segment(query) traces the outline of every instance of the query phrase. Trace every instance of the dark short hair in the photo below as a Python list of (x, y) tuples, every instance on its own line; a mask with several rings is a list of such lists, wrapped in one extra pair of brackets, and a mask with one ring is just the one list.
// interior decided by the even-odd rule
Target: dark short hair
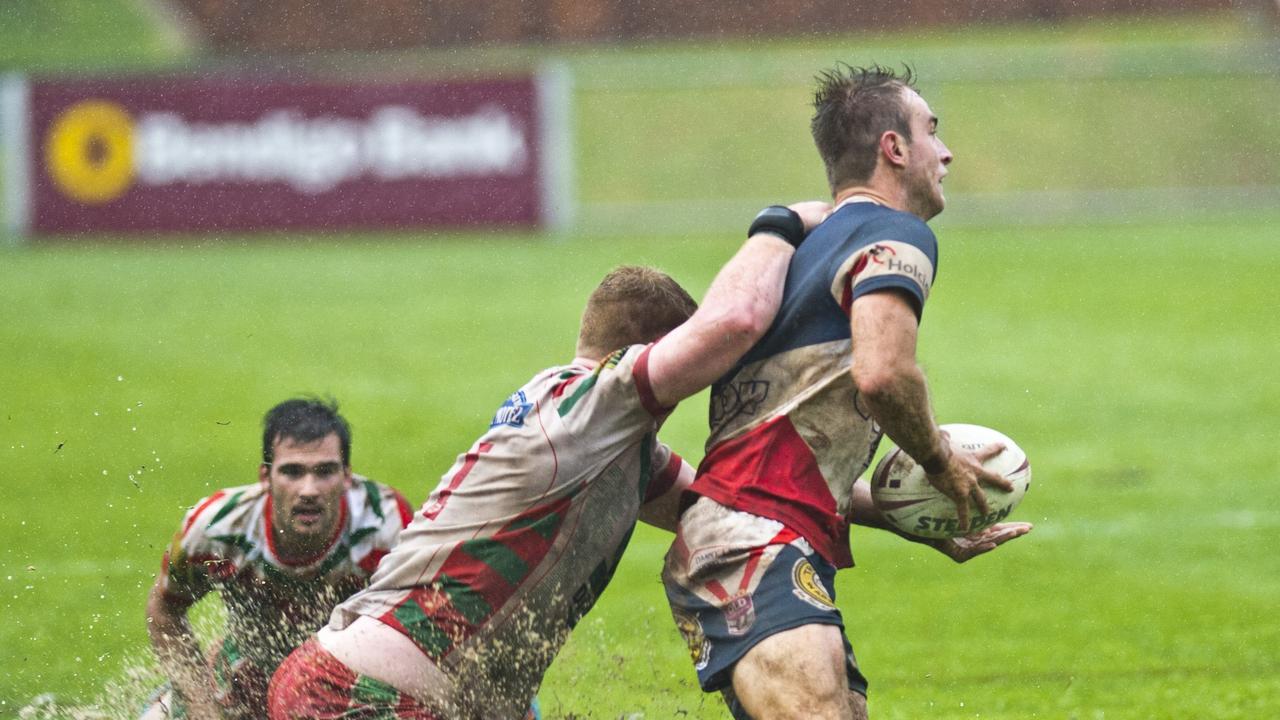
[(697, 303), (671, 276), (653, 268), (641, 266), (620, 266), (607, 274), (590, 296), (583, 314), (579, 335), (579, 346), (603, 354), (631, 345), (653, 342), (684, 322), (697, 310)]
[(904, 95), (905, 89), (914, 89), (914, 75), (909, 65), (900, 76), (891, 69), (875, 65), (864, 68), (841, 64), (819, 74), (813, 102), (815, 113), (811, 121), (811, 132), (820, 155), (825, 165), (829, 184), (833, 191), (849, 183), (860, 183), (869, 180), (875, 169), (878, 157), (879, 139), (884, 132), (892, 130), (911, 140), (911, 132)]
[(301, 443), (309, 443), (321, 440), (331, 434), (336, 434), (339, 439), (343, 464), (349, 466), (351, 434), (349, 423), (339, 414), (338, 403), (333, 399), (323, 400), (315, 398), (295, 398), (284, 401), (269, 410), (263, 421), (263, 463), (270, 464), (274, 461), (274, 443), (286, 438)]

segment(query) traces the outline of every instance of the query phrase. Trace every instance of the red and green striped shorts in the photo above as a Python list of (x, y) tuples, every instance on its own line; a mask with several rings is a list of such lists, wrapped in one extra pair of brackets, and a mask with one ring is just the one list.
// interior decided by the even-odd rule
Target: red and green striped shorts
[(442, 720), (413, 698), (384, 683), (353, 672), (312, 638), (294, 651), (280, 666), (272, 679), (268, 696), (269, 717), (273, 720)]

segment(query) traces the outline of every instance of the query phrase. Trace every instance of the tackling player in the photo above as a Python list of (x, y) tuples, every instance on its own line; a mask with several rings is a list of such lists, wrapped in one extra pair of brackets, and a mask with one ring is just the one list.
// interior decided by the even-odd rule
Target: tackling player
[(651, 268), (624, 267), (611, 272), (589, 297), (571, 363), (539, 372), (497, 409), (488, 430), (457, 459), (377, 572), (369, 588), (337, 607), (330, 624), (288, 658), (271, 681), (270, 712), (272, 720), (296, 720), (355, 716), (450, 720), (516, 718), (528, 707), (549, 665), (577, 622), (593, 605), (610, 580), (638, 518), (673, 530), (679, 495), (694, 473), (654, 434), (676, 403), (710, 384), (765, 332), (777, 309), (787, 264), (806, 231), (830, 210), (828, 203), (799, 203), (786, 230), (754, 234), (717, 276), (700, 309), (673, 279)]
[[(337, 603), (363, 587), (412, 515), (406, 500), (392, 488), (353, 474), (350, 464), (350, 429), (335, 404), (294, 398), (273, 407), (265, 417), (258, 483), (218, 491), (189, 510), (167, 553), (146, 608), (152, 646), (170, 683), (147, 709), (143, 720), (184, 717), (200, 720), (263, 718), (269, 677), (284, 657), (320, 626)], [(203, 655), (187, 621), (188, 608), (210, 591), (219, 592), (227, 610), (226, 634)]]
[[(811, 129), (825, 165), (837, 207), (798, 250), (789, 270), (782, 305), (770, 332), (713, 388), (708, 445), (664, 569), (664, 581), (677, 625), (689, 644), (702, 689), (722, 692), (735, 718), (864, 718), (866, 688), (834, 602), (834, 572), (853, 563), (849, 548), (849, 522), (889, 529), (871, 502), (868, 484), (856, 480), (870, 463), (883, 431), (926, 470), (931, 483), (955, 501), (964, 528), (971, 504), (987, 512), (982, 483), (1008, 490), (1009, 481), (981, 467), (1002, 448), (991, 445), (974, 454), (950, 446), (933, 418), (924, 376), (916, 362), (917, 328), (937, 269), (937, 242), (926, 222), (944, 209), (942, 182), (953, 156), (937, 135), (938, 119), (913, 87), (909, 69), (902, 78), (883, 68), (857, 69), (844, 66), (822, 75)], [(960, 563), (1032, 529), (1028, 524), (1007, 522), (965, 539), (927, 542)]]

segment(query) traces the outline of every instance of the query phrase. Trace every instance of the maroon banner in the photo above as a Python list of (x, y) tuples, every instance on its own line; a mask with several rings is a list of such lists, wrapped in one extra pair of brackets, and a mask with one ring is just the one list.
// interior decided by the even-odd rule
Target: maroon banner
[(28, 106), (31, 163), (27, 221), (33, 233), (132, 232), (382, 229), (436, 227), (535, 227), (547, 222), (542, 116), (536, 77), (463, 82), (364, 84), (305, 83), (243, 79), (151, 77), (107, 80), (51, 80), (30, 82)]

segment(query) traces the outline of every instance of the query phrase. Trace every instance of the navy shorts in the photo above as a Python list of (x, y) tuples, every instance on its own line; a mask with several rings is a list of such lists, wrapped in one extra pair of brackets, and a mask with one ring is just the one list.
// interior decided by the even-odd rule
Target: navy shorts
[[(849, 689), (866, 696), (868, 682), (859, 670), (850, 642), (844, 637), (842, 616), (834, 602), (834, 577), (837, 569), (810, 548), (802, 538), (792, 542), (771, 544), (738, 552), (725, 553), (698, 566), (693, 582), (685, 572), (671, 573), (671, 556), (664, 577), (667, 595), (678, 628), (688, 644), (702, 690), (712, 692), (731, 688), (733, 667), (753, 647), (768, 636), (811, 623), (839, 626), (846, 654), (846, 673)], [(744, 717), (729, 695), (730, 707), (736, 717)], [(757, 578), (752, 576), (760, 570), (764, 573)]]

